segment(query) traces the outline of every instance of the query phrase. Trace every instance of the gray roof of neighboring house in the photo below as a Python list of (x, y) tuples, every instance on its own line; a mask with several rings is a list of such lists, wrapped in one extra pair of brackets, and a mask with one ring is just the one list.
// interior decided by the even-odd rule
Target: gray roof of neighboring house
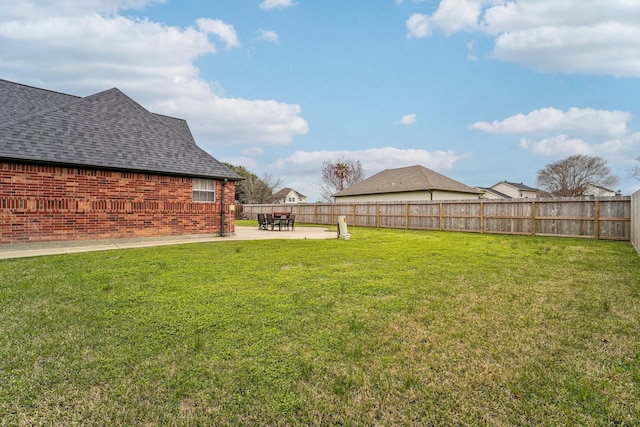
[(373, 194), (438, 190), (443, 191), (480, 194), (480, 191), (419, 165), (395, 169), (386, 169), (333, 195), (337, 197)]
[(534, 192), (539, 191), (535, 188), (533, 188), (523, 184), (524, 183), (518, 183), (506, 181), (501, 181), (494, 185), (494, 187), (499, 184), (503, 183), (511, 186), (520, 190), (526, 191), (530, 191)]
[(115, 88), (83, 98), (40, 89), (0, 79), (0, 159), (7, 161), (21, 161), (152, 173), (238, 180), (243, 179), (196, 145), (187, 123), (183, 120), (151, 113), (119, 90)]
[(479, 189), (496, 195), (502, 198), (507, 199), (511, 199), (512, 197), (496, 190), (492, 188), (482, 187), (478, 187)]

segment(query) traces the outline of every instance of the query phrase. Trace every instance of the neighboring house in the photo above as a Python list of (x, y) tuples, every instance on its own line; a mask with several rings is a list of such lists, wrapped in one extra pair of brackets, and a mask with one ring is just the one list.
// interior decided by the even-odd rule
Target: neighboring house
[(489, 188), (480, 188), (483, 192), (482, 198), (493, 199), (525, 198), (536, 198), (538, 190), (523, 184), (524, 183), (517, 183), (505, 181), (501, 181)]
[(304, 195), (290, 188), (284, 188), (279, 191), (273, 195), (271, 203), (278, 204), (287, 204), (306, 203), (307, 197)]
[(480, 198), (485, 199), (510, 199), (511, 197), (506, 194), (500, 192), (489, 187), (477, 187), (478, 190), (482, 192)]
[(333, 195), (337, 203), (346, 202), (371, 202), (394, 201), (437, 200), (478, 199), (482, 192), (438, 173), (420, 165), (415, 166), (384, 170)]
[(603, 197), (611, 197), (620, 196), (623, 194), (619, 191), (615, 191), (605, 187), (594, 184), (589, 184), (587, 188), (583, 193), (584, 196)]
[(23, 85), (0, 79), (0, 243), (193, 234), (222, 234), (234, 232), (234, 191), (236, 181), (243, 179), (196, 145), (186, 121), (152, 113), (115, 88), (86, 97), (79, 97)]

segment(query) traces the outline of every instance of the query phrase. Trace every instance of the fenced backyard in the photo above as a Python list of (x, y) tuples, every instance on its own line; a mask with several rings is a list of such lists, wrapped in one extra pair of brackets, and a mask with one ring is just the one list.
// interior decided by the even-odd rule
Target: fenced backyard
[(76, 425), (264, 425), (368, 425), (637, 426), (640, 422), (640, 259), (627, 242), (587, 239), (562, 239), (467, 233), (425, 232), (359, 226), (356, 239), (231, 241), (0, 260), (0, 426)]
[(286, 210), (296, 215), (296, 222), (315, 224), (335, 224), (339, 216), (346, 216), (348, 225), (382, 228), (470, 232), (477, 233), (590, 238), (600, 240), (611, 240), (632, 241), (637, 250), (640, 239), (639, 221), (632, 221), (632, 209), (636, 216), (640, 213), (640, 193), (630, 197), (567, 198), (491, 200), (433, 201), (376, 203), (263, 205), (243, 205), (243, 214), (250, 219), (256, 219), (258, 213), (270, 213)]

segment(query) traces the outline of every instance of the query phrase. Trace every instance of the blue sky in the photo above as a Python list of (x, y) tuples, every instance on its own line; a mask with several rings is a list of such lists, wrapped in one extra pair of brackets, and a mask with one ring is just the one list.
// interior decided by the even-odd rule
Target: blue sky
[(361, 161), (368, 177), (384, 169), (421, 164), (471, 186), (490, 186), (504, 179), (535, 186), (536, 172), (549, 163), (577, 153), (603, 157), (621, 181), (617, 188), (627, 195), (640, 188), (640, 181), (628, 176), (640, 153), (640, 3), (635, 0), (350, 0), (179, 0), (3, 0), (0, 4), (0, 78), (82, 96), (117, 87), (151, 111), (187, 119), (198, 144), (220, 160), (243, 166), (259, 175), (271, 174), (315, 201), (319, 199), (322, 162), (342, 156)]

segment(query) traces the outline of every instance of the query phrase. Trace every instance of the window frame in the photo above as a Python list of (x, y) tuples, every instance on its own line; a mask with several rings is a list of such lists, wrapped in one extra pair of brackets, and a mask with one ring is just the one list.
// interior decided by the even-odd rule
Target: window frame
[(216, 203), (216, 180), (212, 179), (196, 178), (192, 178), (192, 198), (193, 202), (198, 203)]

